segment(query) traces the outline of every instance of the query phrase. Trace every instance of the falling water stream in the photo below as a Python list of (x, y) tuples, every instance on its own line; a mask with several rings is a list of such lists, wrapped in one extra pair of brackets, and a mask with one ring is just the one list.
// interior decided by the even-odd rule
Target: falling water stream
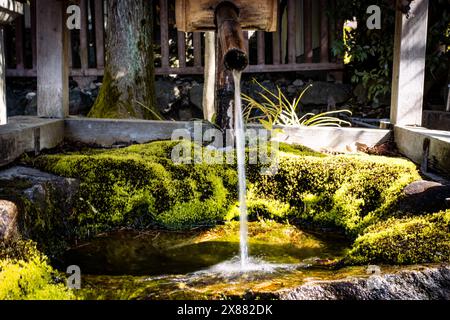
[(249, 260), (248, 245), (248, 219), (247, 214), (246, 191), (245, 153), (245, 132), (242, 108), (241, 91), (241, 79), (242, 71), (233, 70), (233, 74), (235, 89), (235, 115), (235, 126), (236, 148), (239, 185), (239, 196), (240, 218), (240, 255), (241, 269), (245, 270)]

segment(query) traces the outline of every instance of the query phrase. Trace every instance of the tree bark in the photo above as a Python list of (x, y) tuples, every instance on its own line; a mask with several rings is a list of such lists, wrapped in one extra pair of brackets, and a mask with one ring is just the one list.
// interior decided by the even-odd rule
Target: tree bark
[(154, 62), (153, 39), (153, 0), (109, 0), (107, 7), (107, 25), (105, 46), (106, 50), (106, 62), (103, 83), (98, 97), (89, 115), (90, 117), (103, 118), (130, 118), (153, 119), (158, 118), (159, 114), (156, 109), (154, 85)]

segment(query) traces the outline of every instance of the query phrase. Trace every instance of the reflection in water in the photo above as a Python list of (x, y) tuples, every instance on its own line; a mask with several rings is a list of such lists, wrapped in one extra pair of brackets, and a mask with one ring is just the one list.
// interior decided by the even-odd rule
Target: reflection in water
[[(203, 271), (213, 267), (211, 271), (217, 270), (226, 271), (239, 271), (239, 263), (234, 258), (239, 256), (240, 251), (239, 237), (224, 238), (205, 236), (200, 231), (198, 234), (161, 232), (154, 232), (141, 234), (134, 232), (120, 232), (97, 238), (89, 243), (70, 250), (65, 255), (63, 265), (79, 265), (85, 274), (98, 275), (123, 275), (142, 276), (179, 275)], [(286, 228), (285, 233), (289, 234), (285, 240), (278, 243), (268, 243), (266, 238), (258, 238), (258, 234), (250, 242), (250, 249), (253, 257), (244, 271), (260, 271), (278, 269), (282, 265), (288, 265), (319, 264), (325, 261), (332, 260), (343, 255), (347, 244), (337, 241), (330, 241), (320, 240), (313, 236), (300, 231), (293, 231)], [(253, 230), (255, 224), (249, 224)]]

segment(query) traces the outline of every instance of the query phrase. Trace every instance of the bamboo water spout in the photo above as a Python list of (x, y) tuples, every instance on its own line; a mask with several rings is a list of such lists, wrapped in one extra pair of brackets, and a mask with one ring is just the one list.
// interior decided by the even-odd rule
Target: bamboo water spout
[(217, 28), (218, 39), (221, 52), (219, 54), (224, 58), (222, 62), (226, 69), (241, 71), (247, 67), (249, 62), (247, 50), (245, 46), (243, 30), (239, 21), (239, 9), (232, 3), (228, 1), (224, 1), (217, 6), (215, 13), (215, 21)]

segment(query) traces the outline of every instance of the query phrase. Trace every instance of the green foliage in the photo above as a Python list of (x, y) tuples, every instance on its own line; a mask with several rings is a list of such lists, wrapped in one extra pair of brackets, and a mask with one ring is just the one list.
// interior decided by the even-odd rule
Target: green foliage
[(337, 126), (346, 125), (350, 126), (352, 125), (348, 122), (332, 116), (341, 113), (352, 113), (347, 110), (330, 111), (316, 115), (311, 112), (299, 117), (300, 109), (300, 102), (305, 93), (312, 85), (308, 86), (300, 93), (299, 97), (294, 99), (292, 102), (288, 100), (279, 87), (276, 93), (272, 92), (254, 79), (253, 81), (264, 91), (258, 93), (262, 100), (261, 102), (249, 96), (242, 94), (242, 99), (247, 105), (244, 110), (244, 116), (247, 122), (253, 122), (258, 121), (268, 130), (272, 130), (274, 126), (278, 125), (293, 126), (307, 126), (311, 127), (328, 126)]
[[(380, 6), (382, 15), (381, 30), (369, 30), (366, 26), (366, 21), (369, 16), (367, 12), (368, 2), (352, 0), (337, 0), (336, 11), (332, 13), (334, 18), (344, 21), (356, 18), (358, 25), (357, 29), (345, 28), (343, 37), (336, 40), (333, 44), (332, 50), (335, 55), (344, 58), (353, 84), (362, 84), (367, 91), (367, 97), (370, 102), (379, 104), (381, 99), (390, 93), (391, 87), (394, 45), (395, 17), (396, 11), (392, 1), (374, 0), (369, 4)], [(448, 70), (450, 32), (449, 34), (450, 17), (447, 0), (430, 1), (430, 15), (429, 32), (427, 46), (427, 72), (432, 75), (436, 74), (438, 69)]]
[(399, 219), (392, 218), (368, 228), (366, 233), (357, 238), (350, 253), (347, 258), (348, 262), (354, 264), (379, 263), (402, 264), (413, 264), (437, 262), (450, 262), (450, 211), (424, 216)]
[(7, 247), (0, 247), (0, 300), (67, 300), (75, 298), (72, 292), (70, 292), (64, 284), (56, 282), (58, 275), (47, 262), (47, 259), (38, 252), (34, 244), (27, 242), (20, 241), (17, 243), (11, 244)]
[(337, 56), (346, 57), (347, 68), (351, 75), (351, 81), (355, 84), (363, 84), (367, 91), (367, 97), (369, 101), (379, 103), (379, 99), (390, 93), (392, 74), (393, 53), (395, 22), (395, 12), (394, 8), (389, 2), (382, 0), (375, 0), (369, 4), (380, 6), (382, 14), (382, 30), (370, 30), (366, 27), (365, 23), (369, 16), (366, 11), (368, 6), (367, 2), (357, 1), (351, 1), (337, 0), (336, 12), (333, 13), (336, 18), (344, 21), (356, 19), (358, 23), (358, 28), (345, 28), (343, 37), (337, 39), (333, 45), (332, 51)]

